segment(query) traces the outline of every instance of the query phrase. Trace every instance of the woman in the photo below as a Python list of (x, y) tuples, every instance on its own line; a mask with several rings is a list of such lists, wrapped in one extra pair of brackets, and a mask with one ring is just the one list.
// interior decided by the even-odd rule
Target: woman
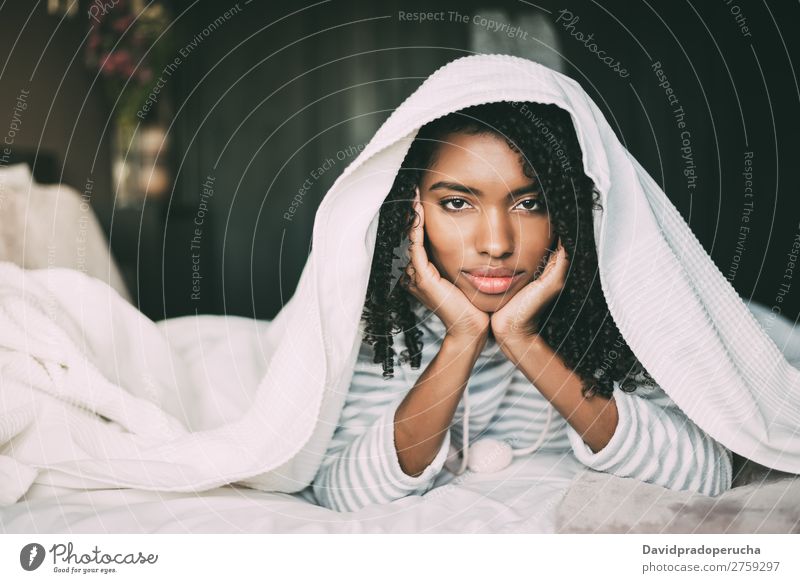
[[(631, 351), (610, 316), (598, 275), (598, 260), (592, 228), (592, 212), (599, 204), (593, 181), (583, 173), (581, 150), (568, 112), (552, 104), (501, 101), (468, 107), (425, 124), (417, 134), (381, 208), (364, 312), (364, 337), (347, 399), (327, 454), (312, 485), (316, 500), (327, 507), (345, 512), (428, 491), (444, 467), (455, 468), (459, 451), (464, 472), (468, 452), (482, 443), (491, 451), (471, 469), (498, 469), (495, 458), (506, 457), (512, 446), (517, 452), (571, 450), (579, 461), (592, 468), (672, 488), (716, 495), (731, 487), (731, 452), (696, 426), (657, 385)], [(407, 266), (397, 265), (405, 242), (409, 247)]]

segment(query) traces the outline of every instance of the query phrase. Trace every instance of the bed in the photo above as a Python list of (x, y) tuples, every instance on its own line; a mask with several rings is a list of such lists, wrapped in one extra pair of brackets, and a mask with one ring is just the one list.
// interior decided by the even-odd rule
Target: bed
[(466, 473), (459, 478), (443, 471), (432, 490), (422, 496), (411, 496), (383, 505), (370, 506), (355, 512), (340, 513), (316, 505), (302, 494), (262, 492), (239, 486), (227, 486), (197, 493), (150, 492), (130, 489), (56, 490), (36, 484), (19, 503), (0, 509), (0, 524), (4, 533), (451, 533), (721, 533), (800, 534), (800, 477), (766, 470), (755, 473), (753, 481), (737, 486), (717, 498), (665, 489), (657, 486), (586, 469), (570, 454), (538, 453), (516, 459), (512, 465), (497, 474)]
[[(800, 477), (764, 468), (736, 456), (734, 488), (715, 499), (686, 492), (675, 492), (650, 484), (597, 472), (583, 466), (569, 453), (539, 452), (516, 460), (503, 471), (493, 474), (466, 473), (457, 477), (444, 470), (430, 492), (349, 513), (338, 513), (314, 504), (306, 492), (291, 494), (259, 491), (237, 485), (190, 493), (155, 492), (131, 489), (56, 489), (36, 482), (18, 502), (0, 508), (0, 531), (7, 533), (596, 533), (603, 532), (626, 533), (800, 533)], [(82, 220), (76, 214), (67, 220), (64, 214), (83, 211), (78, 193), (66, 187), (60, 187), (59, 217), (49, 205), (47, 193), (34, 183), (27, 168), (13, 167), (0, 170), (10, 204), (2, 207), (4, 225), (22, 225), (31, 204), (38, 210), (32, 214), (61, 225), (57, 233), (41, 229), (49, 238), (33, 240), (36, 229), (20, 230), (27, 234), (22, 246), (14, 238), (14, 228), (4, 230), (0, 259), (17, 262), (22, 255), (28, 267), (58, 264), (73, 267), (76, 255), (68, 248), (79, 239), (73, 229), (87, 229), (86, 220), (90, 221), (88, 246), (100, 252), (84, 267), (129, 298), (94, 215)], [(222, 316), (198, 316), (204, 325), (198, 326), (191, 317), (158, 323), (179, 339), (182, 327), (193, 332), (183, 351), (201, 351), (207, 357), (215, 346), (230, 346), (218, 341)], [(241, 350), (227, 357), (236, 358), (239, 371), (243, 367)], [(55, 244), (61, 250), (55, 258), (47, 251)]]

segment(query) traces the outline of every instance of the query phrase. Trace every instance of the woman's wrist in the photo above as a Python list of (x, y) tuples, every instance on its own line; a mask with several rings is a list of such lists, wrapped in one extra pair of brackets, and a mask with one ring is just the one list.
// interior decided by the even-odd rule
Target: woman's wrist
[(544, 365), (552, 356), (553, 352), (545, 340), (538, 334), (508, 334), (496, 338), (498, 344), (501, 349), (511, 361), (517, 366), (523, 358), (531, 362), (540, 362)]
[(488, 338), (489, 328), (483, 331), (477, 330), (473, 332), (447, 332), (443, 340), (441, 350), (445, 350), (451, 348), (460, 353), (466, 351), (470, 351), (478, 353), (482, 350)]
[(491, 329), (491, 320), (489, 315), (474, 309), (475, 313), (467, 317), (460, 318), (452, 324), (446, 324), (446, 335), (456, 339), (460, 342), (466, 344), (475, 339), (479, 340), (487, 338)]
[(515, 322), (510, 323), (504, 318), (500, 318), (493, 316), (491, 320), (491, 324), (492, 334), (498, 342), (505, 342), (511, 344), (523, 344), (529, 342), (535, 338), (539, 338), (540, 324), (540, 317), (537, 316), (529, 318), (522, 324)]

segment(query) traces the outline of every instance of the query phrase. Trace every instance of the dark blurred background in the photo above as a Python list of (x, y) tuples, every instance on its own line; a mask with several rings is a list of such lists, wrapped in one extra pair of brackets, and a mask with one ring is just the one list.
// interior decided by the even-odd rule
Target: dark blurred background
[[(543, 62), (575, 78), (598, 104), (624, 144), (665, 190), (723, 273), (743, 297), (755, 299), (796, 319), (800, 310), (800, 279), (791, 260), (792, 244), (800, 234), (800, 205), (794, 169), (800, 154), (800, 93), (795, 65), (800, 8), (796, 2), (715, 2), (575, 1), (570, 3), (506, 1), (266, 2), (227, 1), (161, 2), (169, 25), (153, 44), (162, 59), (181, 61), (166, 73), (160, 64), (145, 87), (152, 91), (160, 77), (157, 112), (147, 126), (168, 136), (168, 146), (159, 152), (162, 184), (151, 192), (121, 201), (113, 177), (115, 100), (85, 58), (100, 11), (112, 15), (126, 3), (78, 2), (5, 2), (0, 9), (0, 44), (4, 57), (0, 77), (0, 115), (10, 117), (21, 90), (29, 91), (27, 115), (14, 143), (14, 161), (29, 161), (39, 182), (62, 182), (82, 191), (88, 178), (95, 181), (91, 201), (137, 305), (153, 320), (199, 312), (272, 318), (292, 294), (309, 251), (315, 209), (329, 187), (394, 108), (436, 68), (457, 57), (477, 52), (511, 53)], [(656, 68), (665, 75), (685, 115), (681, 130)], [(283, 215), (300, 188), (308, 190), (290, 222)], [(419, 23), (405, 14), (441, 11), (444, 19)], [(752, 197), (746, 195), (744, 170), (751, 152)], [(627, 75), (602, 62), (595, 51), (604, 50)], [(201, 236), (196, 237), (196, 218), (202, 218)]]

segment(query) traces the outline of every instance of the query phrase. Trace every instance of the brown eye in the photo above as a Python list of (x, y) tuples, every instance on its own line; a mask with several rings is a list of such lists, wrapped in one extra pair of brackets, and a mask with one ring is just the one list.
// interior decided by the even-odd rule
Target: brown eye
[[(469, 204), (466, 200), (459, 198), (455, 198), (451, 199), (440, 201), (442, 207), (448, 210), (457, 211), (464, 210)], [(451, 204), (453, 206), (447, 206)]]
[(534, 212), (538, 211), (543, 210), (543, 204), (537, 199), (533, 198), (521, 201), (517, 206), (521, 206), (523, 210)]

